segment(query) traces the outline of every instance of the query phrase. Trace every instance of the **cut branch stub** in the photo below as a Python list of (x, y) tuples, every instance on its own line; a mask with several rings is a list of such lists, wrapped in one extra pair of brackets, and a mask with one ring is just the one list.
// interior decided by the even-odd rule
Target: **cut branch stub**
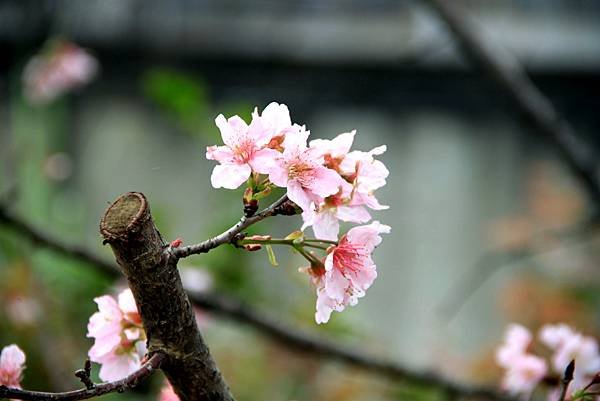
[(183, 288), (177, 269), (177, 258), (170, 254), (153, 221), (147, 201), (142, 193), (130, 192), (121, 196), (109, 206), (100, 223), (100, 230), (105, 242), (110, 245), (134, 295), (148, 339), (148, 348), (150, 356), (159, 350), (167, 355), (162, 368), (181, 401), (214, 400), (234, 400), (209, 352), (197, 327), (191, 305)]

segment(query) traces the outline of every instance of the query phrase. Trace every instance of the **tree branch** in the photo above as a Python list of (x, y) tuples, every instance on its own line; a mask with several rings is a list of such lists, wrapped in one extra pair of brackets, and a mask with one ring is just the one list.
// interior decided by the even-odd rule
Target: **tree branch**
[[(453, 382), (433, 373), (426, 373), (413, 371), (399, 364), (381, 359), (322, 340), (281, 323), (278, 319), (256, 311), (230, 296), (192, 292), (188, 292), (191, 301), (197, 305), (221, 316), (245, 324), (290, 349), (299, 352), (335, 359), (361, 368), (368, 372), (378, 373), (392, 380), (396, 380), (420, 383), (443, 389), (450, 394), (455, 394), (464, 398), (482, 398), (498, 401), (510, 401), (514, 399), (488, 388), (470, 386)], [(43, 233), (16, 217), (8, 215), (0, 204), (0, 216), (9, 216), (0, 221), (14, 228), (22, 235), (34, 241), (41, 246), (46, 246), (64, 255), (73, 257), (94, 267), (112, 277), (117, 278), (120, 273), (110, 264), (96, 257), (86, 258), (93, 253), (86, 251), (70, 254), (70, 248), (51, 236)], [(39, 239), (49, 240), (47, 243)]]
[(18, 399), (30, 401), (74, 401), (83, 400), (99, 396), (113, 392), (121, 392), (135, 387), (142, 381), (149, 377), (158, 369), (165, 358), (163, 353), (157, 352), (145, 363), (137, 370), (121, 380), (97, 384), (92, 388), (85, 388), (72, 391), (55, 393), (23, 390), (15, 388), (11, 388), (4, 386), (0, 386), (0, 399), (6, 398), (11, 399)]
[(554, 108), (552, 104), (534, 84), (517, 61), (508, 53), (502, 49), (493, 47), (483, 39), (481, 34), (457, 9), (455, 2), (444, 0), (428, 0), (429, 4), (434, 8), (458, 40), (465, 53), (475, 65), (487, 72), (490, 76), (508, 95), (515, 105), (532, 123), (537, 130), (551, 140), (558, 150), (559, 154), (586, 189), (596, 207), (600, 202), (600, 160), (591, 147), (579, 138), (570, 123)]
[(431, 386), (443, 390), (449, 396), (460, 396), (464, 398), (480, 398), (499, 401), (514, 401), (514, 399), (487, 387), (468, 386), (451, 381), (433, 372), (427, 372), (415, 371), (391, 361), (366, 354), (353, 348), (345, 347), (304, 332), (294, 327), (287, 326), (279, 322), (279, 320), (256, 311), (241, 302), (230, 297), (194, 292), (189, 292), (190, 299), (197, 305), (207, 310), (216, 312), (235, 321), (243, 323), (257, 330), (285, 347), (303, 354), (312, 354), (318, 357), (333, 359), (365, 370), (371, 373), (377, 373), (394, 380), (407, 381), (411, 383)]
[(147, 338), (149, 355), (159, 351), (166, 355), (162, 369), (181, 401), (233, 401), (234, 399), (221, 375), (197, 326), (192, 308), (183, 287), (177, 268), (177, 259), (170, 254), (171, 248), (166, 246), (154, 224), (148, 203), (143, 194), (136, 192), (130, 192), (121, 196), (110, 205), (100, 222), (100, 231), (104, 239), (111, 247), (133, 294), (140, 314)]
[(288, 200), (287, 195), (284, 195), (266, 209), (251, 217), (247, 217), (243, 216), (236, 224), (224, 232), (210, 239), (194, 245), (180, 247), (172, 249), (173, 255), (178, 258), (184, 258), (194, 254), (206, 253), (215, 248), (221, 245), (232, 241), (234, 237), (250, 226), (266, 218), (280, 214), (296, 214), (294, 205)]
[(456, 317), (467, 301), (494, 273), (504, 267), (524, 262), (561, 248), (578, 244), (588, 239), (588, 236), (596, 230), (600, 221), (600, 215), (594, 214), (587, 219), (572, 226), (556, 230), (544, 230), (537, 235), (544, 237), (548, 236), (556, 241), (542, 249), (534, 249), (529, 242), (521, 247), (511, 250), (489, 250), (482, 254), (475, 264), (453, 283), (447, 295), (440, 304), (438, 310), (445, 323), (449, 323)]

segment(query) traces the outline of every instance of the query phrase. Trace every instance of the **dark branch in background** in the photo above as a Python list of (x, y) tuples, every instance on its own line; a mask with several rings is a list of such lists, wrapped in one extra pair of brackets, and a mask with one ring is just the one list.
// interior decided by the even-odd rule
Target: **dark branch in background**
[(427, 0), (438, 13), (460, 43), (461, 47), (474, 64), (488, 73), (499, 86), (503, 88), (515, 105), (533, 124), (537, 130), (551, 140), (556, 146), (561, 156), (577, 178), (582, 182), (596, 207), (600, 204), (600, 159), (593, 149), (578, 137), (575, 131), (568, 121), (560, 115), (551, 103), (533, 83), (519, 64), (512, 56), (502, 49), (495, 48), (484, 40), (482, 36), (458, 10), (455, 2), (448, 0)]
[[(396, 363), (390, 362), (349, 349), (301, 332), (295, 328), (283, 324), (277, 319), (251, 309), (238, 300), (230, 296), (211, 294), (188, 292), (190, 299), (193, 303), (214, 313), (247, 325), (253, 328), (284, 346), (301, 353), (311, 353), (315, 355), (335, 359), (362, 368), (369, 372), (376, 372), (390, 379), (424, 384), (443, 389), (449, 394), (454, 394), (465, 398), (476, 397), (499, 401), (515, 400), (489, 388), (468, 386), (452, 382), (435, 374), (430, 373), (416, 372)], [(78, 253), (70, 253), (71, 247), (66, 246), (52, 236), (45, 234), (18, 218), (9, 215), (0, 203), (0, 222), (15, 229), (18, 233), (42, 246), (50, 248), (64, 255), (73, 257), (94, 267), (114, 278), (118, 278), (120, 274), (113, 265), (93, 256), (91, 252), (80, 249)]]
[(119, 277), (119, 271), (115, 265), (97, 256), (92, 252), (84, 248), (70, 245), (58, 240), (54, 237), (38, 229), (22, 219), (15, 217), (9, 213), (5, 204), (0, 203), (0, 222), (10, 227), (21, 235), (26, 237), (34, 244), (39, 245), (83, 262), (94, 265), (98, 269), (116, 278)]
[(137, 370), (121, 380), (97, 384), (90, 388), (86, 385), (88, 388), (65, 392), (55, 393), (23, 390), (4, 386), (0, 386), (0, 398), (27, 400), (30, 401), (72, 401), (83, 400), (99, 396), (113, 392), (123, 392), (128, 389), (134, 388), (142, 381), (149, 377), (159, 368), (165, 357), (163, 353), (155, 353), (152, 357)]
[(232, 298), (211, 294), (188, 292), (191, 300), (197, 305), (207, 310), (217, 312), (227, 318), (246, 324), (271, 338), (278, 343), (292, 350), (305, 354), (312, 354), (318, 357), (330, 358), (365, 370), (372, 373), (376, 373), (394, 380), (405, 381), (415, 384), (435, 387), (443, 391), (451, 398), (457, 396), (464, 398), (478, 398), (494, 400), (515, 400), (490, 388), (464, 385), (451, 381), (432, 372), (415, 371), (385, 359), (375, 357), (317, 337), (280, 323), (275, 319), (248, 307), (241, 302)]
[(455, 318), (469, 298), (478, 289), (496, 272), (504, 267), (529, 260), (564, 247), (578, 244), (588, 239), (588, 235), (594, 231), (598, 226), (600, 218), (597, 214), (582, 222), (560, 230), (550, 230), (540, 233), (541, 237), (547, 236), (558, 241), (545, 249), (535, 250), (528, 244), (510, 251), (490, 250), (484, 253), (471, 268), (454, 283), (444, 301), (440, 303), (439, 314), (447, 324)]

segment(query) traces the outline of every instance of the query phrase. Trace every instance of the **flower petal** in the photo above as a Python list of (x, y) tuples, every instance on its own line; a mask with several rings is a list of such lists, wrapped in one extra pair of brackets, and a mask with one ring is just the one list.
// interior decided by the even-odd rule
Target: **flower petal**
[(211, 183), (214, 188), (219, 188), (236, 189), (247, 180), (251, 173), (251, 167), (247, 164), (240, 165), (236, 164), (222, 164), (214, 167), (211, 177)]

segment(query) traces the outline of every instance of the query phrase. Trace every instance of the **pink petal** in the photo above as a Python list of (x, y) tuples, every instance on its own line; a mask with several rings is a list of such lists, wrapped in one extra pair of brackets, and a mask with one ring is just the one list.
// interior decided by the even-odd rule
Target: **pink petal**
[(253, 118), (250, 125), (248, 129), (248, 136), (252, 139), (254, 143), (257, 148), (261, 148), (268, 144), (273, 134), (263, 124), (261, 118)]
[(312, 224), (312, 227), (315, 237), (319, 239), (332, 240), (337, 240), (339, 231), (339, 223), (335, 213), (335, 209), (326, 209), (316, 214)]
[(322, 154), (330, 154), (336, 157), (342, 156), (348, 153), (353, 143), (354, 137), (356, 133), (356, 130), (345, 133), (340, 134), (332, 140), (317, 139), (310, 142), (310, 147), (318, 150)]
[(16, 344), (12, 344), (3, 348), (0, 354), (0, 370), (20, 372), (21, 371), (26, 360), (25, 354)]
[(355, 271), (350, 272), (349, 276), (352, 280), (353, 284), (361, 290), (366, 291), (372, 284), (377, 277), (377, 272), (375, 268), (375, 265), (371, 264), (372, 265), (366, 266), (362, 269)]
[(249, 161), (250, 167), (251, 165), (253, 171), (263, 174), (269, 174), (271, 170), (277, 167), (277, 160), (281, 155), (281, 153), (273, 149), (265, 148), (254, 153), (253, 158)]
[(283, 143), (284, 151), (284, 156), (287, 160), (300, 152), (304, 152), (307, 148), (306, 144), (310, 131), (303, 131), (287, 135), (286, 136)]
[(299, 183), (295, 180), (290, 180), (287, 185), (287, 195), (289, 199), (293, 201), (297, 205), (304, 210), (310, 208), (311, 200), (309, 196)]
[(315, 319), (317, 324), (326, 323), (329, 321), (333, 308), (334, 301), (329, 298), (325, 292), (323, 288), (317, 290), (317, 295), (316, 308)]
[(375, 247), (381, 243), (382, 239), (379, 233), (389, 233), (391, 229), (389, 226), (380, 224), (377, 220), (371, 223), (372, 224), (351, 228), (347, 234), (347, 238), (350, 242), (364, 246), (368, 252), (372, 252)]
[(337, 206), (337, 218), (343, 221), (350, 222), (359, 223), (363, 223), (368, 222), (371, 218), (370, 214), (364, 207), (360, 206)]
[(206, 152), (206, 158), (209, 160), (216, 160), (222, 163), (228, 163), (230, 164), (234, 162), (235, 156), (231, 149), (227, 146), (208, 146)]
[(279, 159), (280, 160), (276, 160), (274, 165), (271, 169), (269, 173), (269, 181), (279, 187), (287, 187), (288, 183), (288, 171), (287, 166), (283, 160)]
[(211, 183), (214, 188), (218, 188), (222, 187), (228, 189), (236, 189), (247, 180), (251, 173), (251, 167), (247, 164), (238, 165), (236, 164), (222, 164), (214, 167), (211, 177)]
[(102, 364), (99, 374), (100, 379), (104, 381), (115, 381), (124, 378), (141, 367), (141, 362), (138, 356), (127, 353), (116, 355), (118, 354), (111, 355), (111, 357), (105, 360)]
[(315, 170), (315, 180), (311, 183), (310, 190), (315, 194), (324, 198), (330, 195), (336, 194), (338, 192), (343, 180), (339, 174), (333, 170), (323, 167), (318, 166)]
[(292, 124), (288, 108), (285, 104), (280, 104), (273, 102), (266, 106), (262, 113), (262, 119), (266, 121), (273, 130), (273, 134), (275, 135), (279, 134), (282, 130), (292, 126)]
[(93, 300), (97, 303), (99, 311), (104, 315), (108, 317), (116, 319), (120, 319), (122, 315), (121, 311), (117, 303), (113, 297), (108, 295), (97, 297)]
[(127, 288), (118, 295), (118, 303), (119, 307), (123, 313), (133, 313), (137, 315), (138, 311), (134, 297), (131, 290)]
[(334, 268), (326, 272), (324, 284), (325, 290), (328, 296), (333, 299), (342, 302), (344, 299), (346, 294), (346, 290), (350, 285), (348, 280), (338, 269)]
[(215, 122), (220, 131), (223, 142), (228, 146), (233, 147), (237, 141), (236, 140), (236, 134), (232, 126), (228, 122), (226, 118), (221, 114), (216, 117)]

